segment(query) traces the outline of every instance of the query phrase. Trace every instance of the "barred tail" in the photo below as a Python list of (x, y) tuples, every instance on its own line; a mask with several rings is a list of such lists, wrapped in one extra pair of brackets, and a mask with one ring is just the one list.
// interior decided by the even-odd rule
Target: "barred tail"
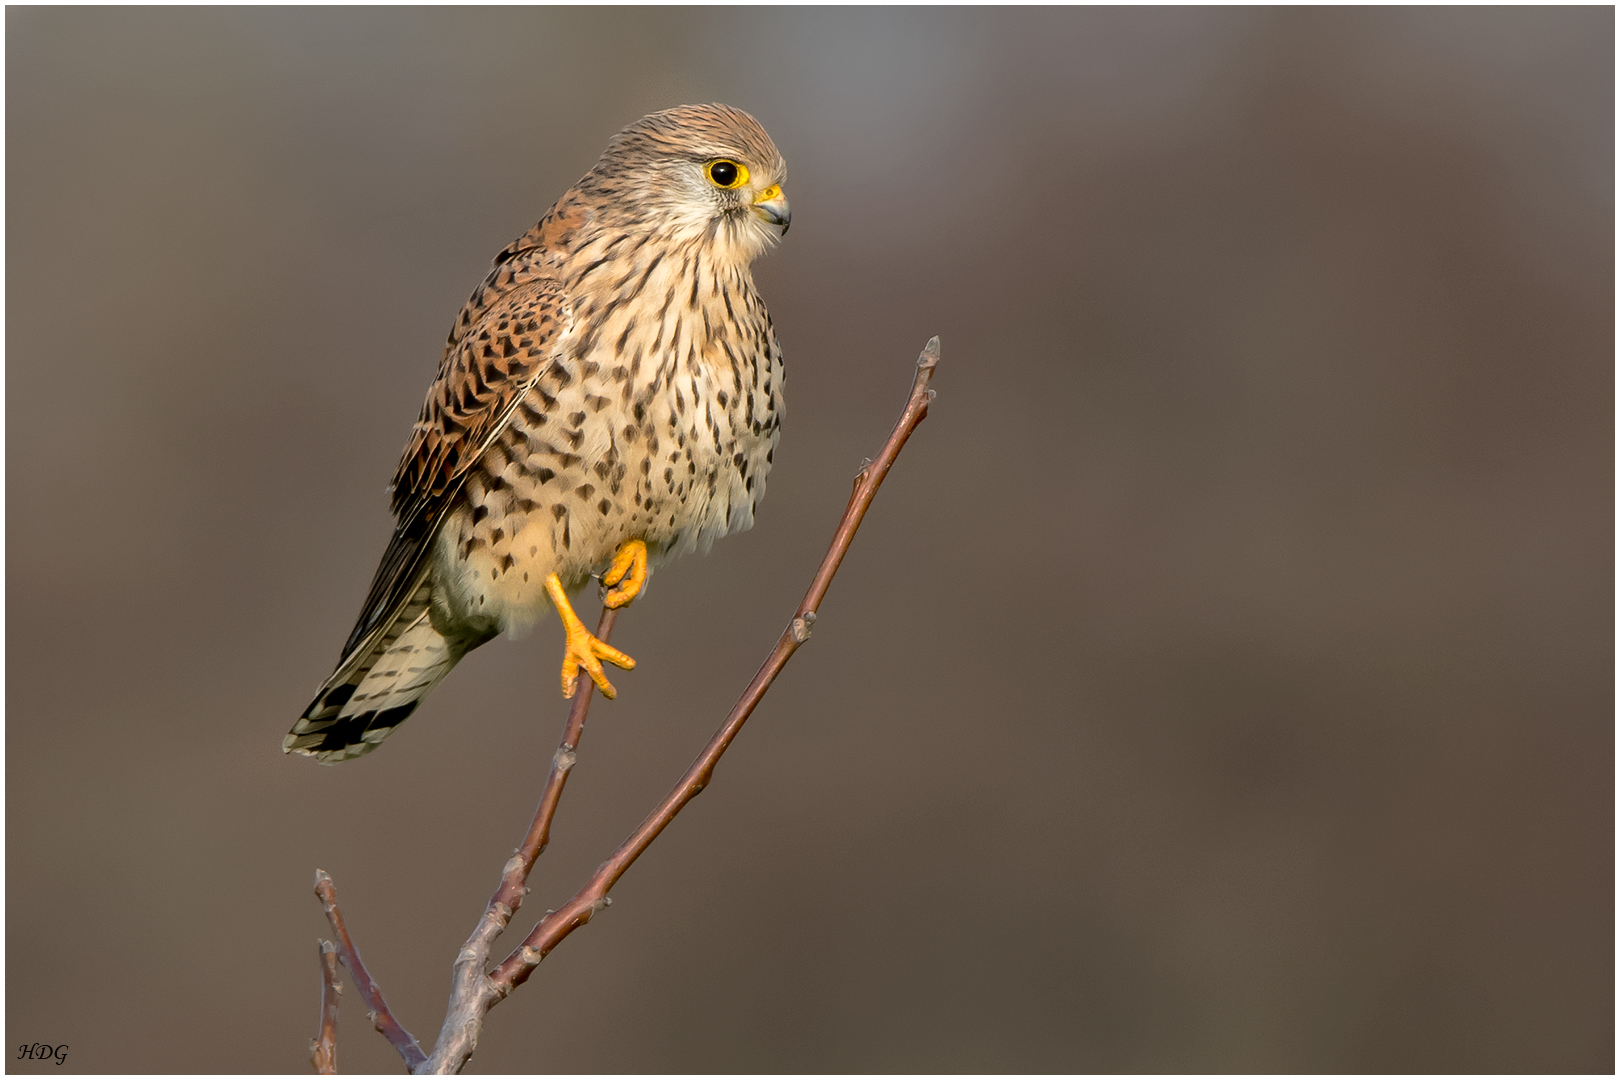
[(283, 741), (284, 751), (308, 755), (330, 765), (368, 753), (415, 710), (420, 701), (443, 679), (467, 651), (468, 643), (450, 641), (436, 631), (429, 618), (430, 587), (424, 579), (384, 629), (343, 661)]

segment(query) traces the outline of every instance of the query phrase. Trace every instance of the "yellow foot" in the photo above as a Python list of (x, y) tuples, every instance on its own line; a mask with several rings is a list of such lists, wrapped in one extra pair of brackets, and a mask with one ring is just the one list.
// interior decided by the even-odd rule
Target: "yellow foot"
[(579, 671), (583, 668), (605, 697), (612, 699), (617, 693), (606, 678), (600, 661), (604, 660), (626, 670), (634, 669), (636, 663), (631, 657), (603, 642), (588, 631), (573, 611), (557, 573), (548, 574), (545, 582), (546, 588), (564, 625), (566, 640), (565, 654), (561, 672), (561, 684), (564, 697), (570, 698), (574, 695)]
[(603, 597), (603, 604), (609, 608), (618, 608), (628, 605), (640, 594), (647, 577), (648, 554), (646, 544), (640, 539), (626, 541), (618, 548), (613, 564), (601, 577), (602, 585), (611, 588)]

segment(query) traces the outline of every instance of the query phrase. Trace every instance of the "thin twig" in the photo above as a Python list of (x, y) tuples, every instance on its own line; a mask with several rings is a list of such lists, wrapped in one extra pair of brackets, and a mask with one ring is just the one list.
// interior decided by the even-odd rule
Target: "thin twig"
[[(452, 1060), (458, 1072), (475, 1050), (483, 1016), (498, 997), (485, 975), (490, 951), (529, 891), (526, 883), (535, 863), (548, 844), (551, 823), (573, 765), (594, 689), (591, 679), (580, 679), (560, 743), (552, 758), (550, 771), (525, 841), (504, 866), (501, 881), (477, 926), (459, 953), (454, 965), (450, 1003), (433, 1055), (421, 1071), (432, 1073), (442, 1071), (438, 1066)], [(617, 610), (604, 608), (595, 636), (607, 643), (616, 620)]]
[(336, 1040), (340, 997), (342, 988), (339, 978), (337, 946), (321, 938), (318, 943), (322, 977), (321, 1012), (318, 1038), (311, 1045), (311, 1062), (317, 1074), (332, 1075), (337, 1073), (335, 1044)]
[(395, 1048), (405, 1060), (408, 1069), (413, 1071), (427, 1059), (414, 1038), (394, 1017), (388, 1007), (380, 989), (369, 975), (347, 931), (338, 907), (334, 883), (324, 871), (316, 870), (315, 893), (321, 900), (343, 960), (367, 1005), (374, 1026)]

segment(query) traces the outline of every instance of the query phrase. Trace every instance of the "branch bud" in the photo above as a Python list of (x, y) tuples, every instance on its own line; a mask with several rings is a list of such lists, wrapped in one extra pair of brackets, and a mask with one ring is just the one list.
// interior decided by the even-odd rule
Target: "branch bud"
[(933, 368), (940, 360), (941, 346), (939, 337), (935, 335), (927, 343), (917, 362), (918, 368)]

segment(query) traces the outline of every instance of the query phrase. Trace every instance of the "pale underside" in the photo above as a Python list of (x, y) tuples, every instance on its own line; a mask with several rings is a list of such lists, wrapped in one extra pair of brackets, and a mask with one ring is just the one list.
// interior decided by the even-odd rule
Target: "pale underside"
[[(731, 284), (728, 314), (717, 277), (699, 282), (696, 313), (679, 294), (661, 324), (637, 325), (630, 311), (605, 319), (594, 360), (556, 360), (517, 406), (509, 423), (470, 474), (435, 543), (430, 566), (434, 622), (448, 637), (526, 629), (550, 606), (542, 583), (554, 571), (571, 590), (604, 567), (625, 540), (644, 540), (655, 566), (683, 553), (706, 550), (716, 538), (751, 527), (771, 461), (781, 414), (781, 360), (752, 289)], [(703, 326), (720, 324), (745, 321), (762, 350), (750, 358), (704, 349)], [(675, 278), (677, 264), (662, 289), (656, 272), (647, 287), (654, 295), (693, 290)], [(569, 356), (572, 333), (558, 350)]]

